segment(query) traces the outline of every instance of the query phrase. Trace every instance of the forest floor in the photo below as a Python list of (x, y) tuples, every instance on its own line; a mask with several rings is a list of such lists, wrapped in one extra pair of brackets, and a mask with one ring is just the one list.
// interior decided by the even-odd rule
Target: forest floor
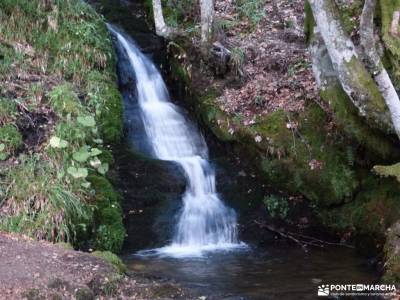
[[(319, 100), (317, 88), (312, 70), (309, 52), (304, 31), (304, 0), (294, 0), (264, 1), (262, 9), (258, 10), (259, 16), (240, 17), (241, 11), (233, 0), (218, 0), (216, 4), (216, 17), (222, 25), (224, 29), (218, 38), (224, 45), (233, 50), (234, 69), (238, 69), (236, 78), (240, 84), (232, 84), (232, 80), (213, 80), (214, 84), (222, 86), (223, 95), (219, 100), (220, 108), (227, 113), (238, 118), (244, 126), (254, 124), (256, 117), (268, 114), (278, 110), (289, 112), (298, 112), (304, 109), (307, 100), (315, 101), (322, 106)], [(204, 86), (211, 86), (209, 82)]]
[(85, 300), (96, 299), (192, 299), (179, 286), (174, 283), (165, 280), (161, 282), (155, 279), (149, 279), (136, 274), (125, 275), (117, 270), (113, 265), (94, 255), (68, 249), (61, 244), (53, 244), (42, 241), (38, 242), (24, 236), (0, 233), (0, 300), (23, 299), (31, 300), (48, 299), (79, 299)]

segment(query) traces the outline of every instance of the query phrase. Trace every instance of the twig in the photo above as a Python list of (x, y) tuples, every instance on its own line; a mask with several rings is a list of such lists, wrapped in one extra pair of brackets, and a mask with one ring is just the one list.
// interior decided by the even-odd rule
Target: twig
[(311, 240), (312, 241), (319, 242), (317, 243), (323, 244), (335, 246), (338, 246), (345, 247), (353, 249), (355, 248), (354, 246), (342, 243), (330, 242), (318, 239), (314, 237), (309, 236), (301, 234), (291, 233), (295, 236), (300, 237)]
[[(306, 247), (307, 246), (312, 246), (322, 248), (326, 245), (335, 246), (340, 246), (350, 248), (355, 248), (353, 246), (341, 243), (330, 242), (322, 240), (309, 236), (306, 235), (289, 232), (284, 232), (278, 229), (277, 229), (270, 225), (256, 221), (253, 221), (262, 228), (266, 229), (272, 232), (276, 233), (282, 237), (290, 240), (295, 242), (295, 243), (300, 245), (303, 249), (303, 250), (307, 252), (308, 251)], [(304, 240), (302, 240), (298, 238), (302, 238)]]
[(299, 240), (295, 238), (290, 234), (285, 233), (267, 224), (263, 224), (258, 222), (259, 221), (253, 221), (262, 228), (268, 229), (270, 231), (278, 234), (282, 237), (293, 241), (302, 247), (305, 252), (308, 252), (307, 248), (306, 250), (306, 245)]

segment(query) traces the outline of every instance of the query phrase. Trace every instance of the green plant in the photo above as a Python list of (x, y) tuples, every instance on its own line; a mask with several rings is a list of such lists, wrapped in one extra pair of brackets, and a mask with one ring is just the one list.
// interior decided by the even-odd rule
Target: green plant
[(256, 95), (254, 98), (254, 103), (255, 105), (260, 107), (264, 105), (266, 101), (265, 99), (266, 98), (260, 95)]
[(253, 25), (254, 25), (260, 22), (265, 16), (265, 12), (264, 8), (265, 0), (236, 0), (237, 8), (240, 17), (248, 19)]
[(214, 22), (215, 30), (216, 32), (220, 31), (224, 31), (223, 32), (231, 29), (237, 26), (238, 26), (239, 22), (237, 19), (229, 20), (221, 18), (216, 18)]
[(284, 22), (284, 27), (287, 28), (294, 28), (295, 24), (293, 20), (291, 19), (286, 19)]
[[(0, 98), (0, 159), (5, 159), (11, 154), (19, 154), (18, 165), (1, 170), (0, 187), (0, 205), (3, 213), (0, 217), (0, 229), (22, 232), (40, 239), (55, 241), (70, 241), (76, 247), (82, 244), (80, 239), (91, 245), (100, 240), (97, 235), (105, 232), (107, 243), (97, 245), (103, 249), (119, 251), (125, 234), (117, 195), (105, 201), (100, 192), (104, 187), (97, 185), (93, 187), (88, 180), (89, 175), (97, 174), (106, 183), (111, 195), (115, 190), (104, 177), (113, 161), (112, 154), (105, 149), (105, 143), (118, 143), (122, 132), (122, 99), (116, 85), (115, 58), (110, 37), (103, 19), (90, 5), (81, 0), (50, 1), (51, 5), (45, 8), (42, 0), (3, 0), (0, 5), (0, 80), (10, 80), (10, 74), (25, 74), (45, 78), (34, 83), (28, 80), (17, 93), (4, 87), (0, 93), (14, 99)], [(38, 115), (47, 114), (44, 141), (28, 155), (23, 153), (22, 136), (15, 124), (20, 114)], [(117, 208), (112, 215), (113, 223), (108, 220), (105, 225), (100, 217), (102, 209)]]
[(95, 233), (95, 244), (96, 249), (104, 250), (108, 250), (113, 252), (117, 252), (121, 249), (126, 233), (122, 221), (120, 222), (116, 222), (111, 225), (105, 225), (103, 224), (98, 227)]
[(8, 123), (14, 121), (17, 115), (17, 109), (15, 101), (11, 99), (4, 98), (0, 98), (0, 125)]
[(69, 114), (75, 116), (84, 111), (84, 109), (79, 100), (77, 94), (73, 90), (71, 84), (64, 84), (55, 87), (49, 94), (50, 103), (53, 108), (57, 114), (61, 116), (65, 116)]
[(266, 197), (265, 197), (263, 202), (264, 202), (268, 211), (272, 217), (279, 217), (283, 219), (287, 218), (289, 211), (289, 204), (287, 198), (274, 195), (270, 195)]
[[(12, 124), (6, 124), (8, 125), (1, 126), (0, 129), (0, 138), (1, 152), (4, 154), (10, 155), (11, 154), (21, 146), (22, 146), (22, 136), (21, 134), (16, 127)], [(0, 158), (6, 159), (5, 155), (1, 157)]]
[(303, 59), (299, 59), (301, 60), (296, 61), (289, 65), (288, 70), (288, 75), (292, 77), (293, 76), (297, 73), (303, 71), (308, 68), (310, 67), (310, 63), (307, 61)]
[(236, 75), (241, 76), (243, 76), (243, 67), (245, 60), (245, 53), (243, 49), (238, 47), (234, 47), (236, 48), (231, 49), (230, 63), (231, 67), (234, 71)]
[(19, 166), (8, 170), (6, 174), (6, 185), (9, 187), (5, 195), (5, 206), (13, 207), (13, 213), (0, 219), (0, 227), (4, 230), (21, 232), (38, 238), (56, 241), (74, 241), (78, 232), (82, 230), (84, 231), (91, 221), (91, 215), (92, 211), (87, 204), (83, 203), (80, 199), (84, 193), (78, 186), (74, 186), (74, 183), (67, 183), (56, 175), (64, 171), (59, 167), (50, 162), (43, 162), (39, 155), (20, 157), (21, 163)]

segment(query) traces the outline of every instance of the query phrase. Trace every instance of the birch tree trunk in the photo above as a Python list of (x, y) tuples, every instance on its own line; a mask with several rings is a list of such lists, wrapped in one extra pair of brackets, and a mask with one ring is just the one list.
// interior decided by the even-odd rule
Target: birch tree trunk
[(203, 44), (210, 42), (213, 32), (214, 10), (214, 0), (200, 0), (201, 16), (201, 40)]
[(339, 12), (334, 0), (309, 0), (311, 8), (314, 18), (322, 37), (341, 85), (343, 89), (349, 97), (353, 104), (357, 109), (360, 115), (364, 117), (370, 126), (384, 131), (388, 133), (394, 132), (394, 128), (384, 100), (381, 93), (368, 71), (360, 60), (357, 53), (354, 45), (350, 38), (341, 25)]
[(366, 57), (368, 67), (381, 93), (390, 112), (392, 122), (399, 139), (400, 137), (400, 100), (386, 69), (385, 69), (375, 46), (374, 27), (374, 13), (377, 1), (375, 0), (365, 0), (360, 22), (360, 41)]
[(156, 32), (157, 35), (163, 37), (167, 39), (171, 39), (174, 33), (173, 29), (166, 25), (163, 15), (162, 6), (161, 0), (152, 0), (153, 10), (154, 19)]

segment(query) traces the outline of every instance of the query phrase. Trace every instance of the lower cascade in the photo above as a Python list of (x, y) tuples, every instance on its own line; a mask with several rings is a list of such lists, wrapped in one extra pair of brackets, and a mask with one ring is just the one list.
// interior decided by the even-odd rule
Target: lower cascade
[(237, 218), (234, 210), (224, 205), (217, 193), (214, 170), (208, 161), (208, 150), (204, 138), (197, 130), (184, 116), (177, 106), (171, 103), (168, 91), (160, 73), (155, 66), (138, 48), (135, 43), (112, 25), (108, 25), (109, 29), (116, 37), (120, 48), (125, 52), (136, 75), (136, 84), (137, 96), (146, 135), (153, 155), (157, 158), (163, 160), (174, 161), (182, 167), (187, 181), (186, 189), (182, 197), (183, 204), (171, 244), (154, 250), (142, 251), (141, 254), (161, 254), (180, 257), (201, 255), (204, 251), (223, 250), (246, 246), (237, 239)]

